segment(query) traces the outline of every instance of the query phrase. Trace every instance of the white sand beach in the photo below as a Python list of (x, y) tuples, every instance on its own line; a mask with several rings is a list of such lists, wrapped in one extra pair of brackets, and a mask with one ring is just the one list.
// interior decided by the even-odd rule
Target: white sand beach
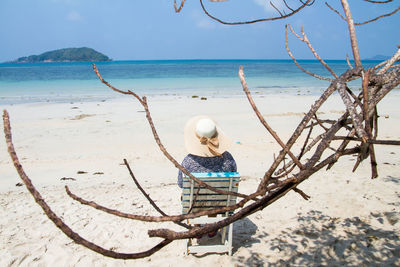
[[(3, 135), (0, 147), (0, 266), (269, 266), (319, 266), (323, 265), (400, 266), (400, 147), (375, 145), (379, 177), (371, 181), (369, 158), (352, 174), (355, 157), (342, 157), (330, 171), (321, 170), (298, 187), (312, 197), (307, 202), (293, 191), (263, 210), (234, 224), (233, 256), (214, 254), (184, 256), (184, 241), (175, 241), (148, 258), (137, 260), (117, 260), (101, 256), (75, 243), (64, 235), (44, 214), (24, 186), (16, 186), (21, 182), (7, 152)], [(90, 241), (119, 252), (136, 252), (147, 250), (161, 240), (147, 237), (147, 229), (166, 228), (181, 229), (172, 223), (152, 224), (119, 218), (80, 204), (68, 197), (64, 189), (65, 184), (77, 195), (111, 208), (135, 214), (158, 215), (135, 186), (123, 162), (127, 159), (140, 183), (165, 212), (172, 215), (180, 213), (180, 189), (176, 184), (178, 171), (159, 150), (153, 138), (142, 107), (132, 97), (123, 97), (115, 100), (101, 102), (45, 103), (2, 106), (9, 111), (15, 148), (26, 173), (51, 207), (72, 229)], [(180, 162), (186, 154), (183, 142), (183, 126), (191, 116), (202, 114), (212, 116), (234, 141), (230, 150), (235, 159), (242, 177), (238, 191), (245, 193), (254, 192), (261, 178), (281, 149), (259, 122), (244, 96), (231, 98), (209, 97), (205, 100), (188, 96), (170, 95), (149, 97), (148, 101), (154, 122), (163, 143), (169, 152)], [(315, 100), (317, 96), (255, 95), (255, 100), (262, 114), (285, 142)], [(379, 140), (400, 140), (400, 93), (392, 92), (379, 105)], [(345, 108), (339, 97), (335, 96), (320, 109), (320, 118), (337, 118)], [(293, 149), (298, 153), (301, 144)]]

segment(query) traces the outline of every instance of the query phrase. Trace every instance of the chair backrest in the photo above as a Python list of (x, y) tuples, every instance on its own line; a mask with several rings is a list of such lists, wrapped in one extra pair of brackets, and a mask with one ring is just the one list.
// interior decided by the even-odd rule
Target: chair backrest
[[(220, 194), (212, 191), (203, 187), (199, 188), (198, 184), (189, 178), (184, 176), (183, 179), (182, 205), (183, 209), (182, 213), (184, 214), (191, 213), (203, 210), (224, 207), (231, 205), (236, 203), (236, 198), (235, 196)], [(240, 174), (237, 172), (219, 172), (215, 173), (209, 172), (211, 173), (191, 173), (196, 177), (209, 185), (222, 190), (237, 192), (240, 179)]]

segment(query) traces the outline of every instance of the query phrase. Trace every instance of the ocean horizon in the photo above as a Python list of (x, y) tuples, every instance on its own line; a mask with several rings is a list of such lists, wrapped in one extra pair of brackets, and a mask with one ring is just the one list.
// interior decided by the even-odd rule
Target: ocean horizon
[[(319, 94), (328, 87), (329, 82), (316, 79), (304, 73), (289, 59), (276, 60), (258, 59), (190, 59), (186, 60), (125, 60), (95, 63), (104, 79), (121, 90), (132, 90), (141, 95), (153, 96), (158, 95), (178, 95), (189, 96), (193, 95), (211, 97), (215, 96), (228, 97), (243, 95), (242, 89), (238, 75), (239, 66), (243, 66), (249, 89), (260, 94), (303, 94), (314, 95)], [(0, 63), (0, 104), (13, 104), (43, 102), (70, 102), (104, 100), (116, 98), (121, 96), (101, 83), (92, 68), (92, 62), (47, 62), (45, 63)], [(308, 71), (327, 77), (331, 77), (330, 73), (316, 60), (306, 60), (297, 60)], [(325, 60), (338, 75), (349, 69), (346, 60)], [(371, 67), (382, 61), (376, 60), (367, 60), (362, 62), (366, 68)], [(352, 88), (359, 89), (359, 82), (349, 84)]]

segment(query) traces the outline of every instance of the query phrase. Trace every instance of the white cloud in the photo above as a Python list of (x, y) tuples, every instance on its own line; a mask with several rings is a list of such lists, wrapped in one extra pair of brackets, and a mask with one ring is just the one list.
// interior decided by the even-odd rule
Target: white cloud
[(67, 20), (74, 21), (81, 21), (83, 18), (82, 17), (77, 11), (73, 10), (74, 11), (70, 11), (67, 15)]
[(214, 29), (216, 27), (215, 23), (211, 21), (208, 19), (200, 19), (199, 21), (198, 19), (196, 26), (197, 24), (197, 27), (204, 29)]
[(205, 29), (212, 29), (216, 28), (217, 23), (216, 23), (207, 17), (202, 13), (199, 11), (197, 10), (191, 13), (192, 20), (193, 19), (195, 23), (195, 24), (198, 28)]

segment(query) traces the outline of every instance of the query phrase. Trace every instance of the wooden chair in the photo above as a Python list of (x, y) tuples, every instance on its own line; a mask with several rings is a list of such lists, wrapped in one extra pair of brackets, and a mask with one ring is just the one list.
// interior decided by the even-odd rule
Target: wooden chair
[[(220, 194), (204, 188), (205, 187), (200, 187), (188, 177), (183, 177), (183, 185), (182, 200), (183, 214), (192, 213), (199, 211), (210, 209), (225, 207), (236, 203), (236, 197), (234, 196)], [(229, 256), (232, 252), (233, 224), (232, 224), (222, 229), (221, 238), (220, 242), (217, 244), (202, 244), (199, 242), (196, 246), (193, 239), (187, 239), (185, 255), (192, 253), (204, 253), (211, 252), (222, 253), (227, 252)], [(222, 190), (237, 192), (240, 179), (240, 174), (236, 172), (229, 172), (225, 173), (221, 172), (219, 173), (192, 173), (195, 177), (212, 186)], [(228, 212), (223, 214), (219, 214), (215, 217), (209, 217), (205, 216), (193, 219), (187, 219), (186, 223), (190, 225), (212, 223), (224, 219), (223, 217), (229, 216)], [(228, 227), (228, 234), (226, 234), (227, 229)]]

